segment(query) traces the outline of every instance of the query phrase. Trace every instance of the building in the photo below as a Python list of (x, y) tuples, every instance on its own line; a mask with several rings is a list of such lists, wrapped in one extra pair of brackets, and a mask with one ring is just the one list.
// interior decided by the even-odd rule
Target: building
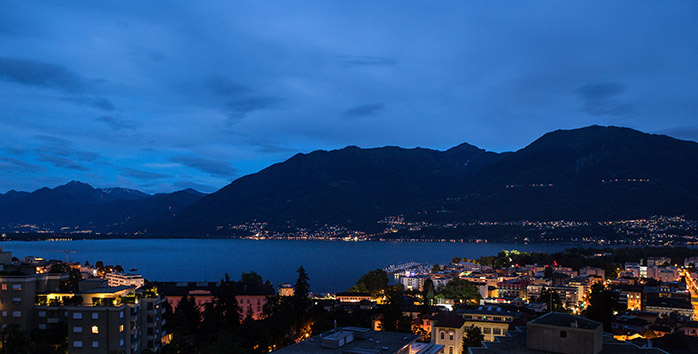
[(341, 303), (357, 303), (366, 300), (370, 301), (371, 297), (369, 293), (353, 292), (341, 292), (335, 294), (336, 299)]
[(494, 341), (496, 337), (504, 336), (509, 328), (510, 325), (515, 319), (521, 317), (520, 313), (504, 310), (500, 307), (480, 306), (475, 309), (464, 309), (460, 308), (455, 311), (465, 320), (465, 327), (475, 326), (479, 327), (484, 336), (485, 341)]
[(381, 331), (374, 331), (367, 328), (347, 327), (343, 327), (317, 335), (300, 342), (275, 351), (272, 353), (285, 354), (330, 354), (334, 353), (341, 354), (368, 354), (372, 353), (391, 354), (431, 354), (435, 353), (432, 349), (440, 349), (432, 346), (426, 347), (420, 347), (420, 352), (414, 352), (412, 347), (418, 338), (418, 336), (411, 334)]
[[(37, 298), (37, 294), (51, 292), (59, 292), (64, 286), (68, 279), (68, 273), (45, 273), (47, 274), (5, 275), (0, 276), (0, 321), (3, 329), (9, 325), (17, 325), (21, 328), (27, 330), (37, 328), (34, 316), (34, 308)], [(72, 297), (72, 293), (67, 295)]]
[(415, 290), (422, 291), (425, 281), (430, 277), (426, 275), (410, 275), (408, 276), (402, 276), (400, 279), (401, 284), (403, 285), (406, 290)]
[(108, 286), (112, 287), (121, 286), (135, 286), (137, 289), (145, 285), (145, 279), (140, 275), (125, 273), (114, 272), (112, 273), (107, 273), (105, 276), (108, 282)]
[(596, 354), (601, 351), (603, 344), (602, 338), (603, 334), (603, 327), (601, 323), (578, 316), (559, 313), (551, 312), (527, 323), (527, 349), (546, 351), (555, 353), (578, 354)]
[(669, 316), (673, 312), (675, 312), (690, 319), (693, 319), (693, 308), (691, 302), (688, 300), (677, 298), (649, 298), (645, 307), (645, 311), (654, 312), (662, 316)]
[(460, 316), (451, 312), (443, 312), (436, 315), (432, 320), (432, 327), (431, 340), (433, 344), (443, 346), (442, 353), (449, 354), (462, 354), (462, 342), (465, 329), (465, 320)]
[(281, 296), (293, 296), (294, 294), (294, 289), (293, 285), (287, 283), (283, 283), (279, 285), (278, 290), (278, 294)]
[[(127, 286), (113, 287), (95, 287), (89, 285), (99, 285), (105, 283), (91, 282), (80, 291), (68, 291), (67, 285), (68, 273), (47, 273), (43, 274), (9, 275), (0, 276), (0, 322), (3, 328), (9, 325), (17, 325), (24, 331), (41, 331), (67, 326), (67, 340), (70, 353), (108, 353), (112, 351), (128, 353), (141, 353), (145, 348), (157, 353), (160, 349), (163, 332), (161, 317), (163, 299), (155, 292)], [(151, 303), (153, 317), (141, 320), (140, 313), (146, 309)], [(150, 328), (153, 334), (150, 339), (140, 336), (143, 328)]]
[[(213, 301), (215, 291), (219, 286), (220, 282), (153, 282), (152, 284), (158, 289), (158, 293), (164, 296), (173, 308), (176, 308), (184, 295), (194, 300), (194, 303), (203, 310), (203, 306)], [(263, 307), (267, 303), (268, 297), (274, 295), (275, 291), (273, 287), (257, 282), (233, 282), (233, 291), (236, 295), (236, 299), (244, 317), (250, 314), (253, 319), (261, 319), (263, 316)]]
[(527, 290), (528, 282), (524, 281), (506, 281), (504, 282), (500, 282), (497, 284), (498, 292), (498, 296), (502, 298), (508, 299), (521, 298), (526, 298), (527, 294)]
[(601, 324), (578, 316), (558, 313), (550, 313), (533, 321), (529, 322), (527, 326), (519, 327), (509, 331), (507, 336), (501, 337), (496, 341), (483, 343), (483, 347), (469, 348), (469, 354), (507, 353), (511, 354), (538, 353), (591, 354), (669, 354), (661, 349), (650, 347), (642, 347), (630, 342), (620, 342), (609, 336), (602, 336), (601, 331)]

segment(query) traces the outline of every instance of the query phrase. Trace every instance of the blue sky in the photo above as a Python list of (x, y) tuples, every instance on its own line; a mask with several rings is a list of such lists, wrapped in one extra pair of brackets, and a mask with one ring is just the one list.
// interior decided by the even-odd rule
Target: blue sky
[(692, 140), (698, 138), (698, 3), (694, 1), (651, 2), (647, 1), (563, 1), (202, 1), (90, 1), (54, 2), (4, 1), (0, 13), (0, 165), (0, 191), (28, 190), (80, 180), (98, 187), (123, 186), (155, 194), (191, 187), (207, 193), (297, 153), (355, 145), (365, 147), (392, 145), (444, 149), (466, 142), (495, 152), (520, 149), (547, 131), (598, 124), (615, 125)]

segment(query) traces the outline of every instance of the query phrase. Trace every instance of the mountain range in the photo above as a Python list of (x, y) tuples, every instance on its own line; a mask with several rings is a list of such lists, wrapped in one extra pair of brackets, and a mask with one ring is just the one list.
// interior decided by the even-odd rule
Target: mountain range
[(592, 221), (640, 218), (656, 215), (684, 215), (688, 218), (698, 219), (698, 143), (640, 132), (629, 128), (592, 126), (584, 128), (549, 132), (517, 152), (492, 153), (464, 143), (445, 151), (417, 148), (388, 147), (365, 149), (352, 146), (337, 150), (302, 153), (252, 174), (240, 178), (214, 193), (206, 195), (190, 190), (152, 196), (137, 191), (119, 188), (97, 189), (76, 181), (53, 189), (44, 188), (31, 193), (11, 191), (0, 196), (0, 227), (12, 224), (46, 224), (107, 230), (124, 233), (183, 234), (193, 235), (224, 234), (234, 225), (263, 221), (273, 227), (300, 227), (312, 229), (328, 225), (340, 225), (351, 229), (369, 231), (383, 227), (376, 222), (388, 216), (402, 215), (409, 220), (442, 223), (463, 221), (564, 220)]

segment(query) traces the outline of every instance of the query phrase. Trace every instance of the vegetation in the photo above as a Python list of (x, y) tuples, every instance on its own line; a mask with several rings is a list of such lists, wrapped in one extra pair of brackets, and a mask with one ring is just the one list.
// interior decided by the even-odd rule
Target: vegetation
[(473, 347), (481, 347), (484, 340), (484, 336), (479, 327), (475, 326), (476, 325), (472, 325), (466, 329), (463, 337), (462, 346), (462, 353), (468, 353), (468, 348)]
[(589, 307), (585, 310), (584, 315), (588, 318), (603, 323), (604, 327), (604, 331), (611, 331), (611, 325), (615, 312), (625, 310), (618, 300), (618, 294), (613, 291), (605, 289), (602, 283), (598, 282), (591, 286), (591, 291), (589, 295)]
[(377, 269), (371, 271), (366, 274), (362, 275), (360, 279), (357, 281), (356, 285), (349, 289), (350, 292), (358, 292), (369, 293), (374, 296), (379, 293), (386, 290), (388, 287), (389, 279), (386, 271), (382, 269)]
[(477, 288), (472, 283), (457, 277), (449, 281), (436, 297), (438, 298), (451, 299), (455, 300), (457, 303), (464, 302), (478, 303), (478, 302), (481, 297)]

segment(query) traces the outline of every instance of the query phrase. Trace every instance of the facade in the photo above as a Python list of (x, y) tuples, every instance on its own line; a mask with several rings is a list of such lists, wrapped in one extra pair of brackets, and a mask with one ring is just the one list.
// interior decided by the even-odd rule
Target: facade
[(511, 323), (517, 318), (521, 316), (521, 314), (516, 312), (506, 311), (499, 307), (487, 307), (481, 306), (476, 309), (457, 309), (456, 313), (462, 317), (465, 321), (465, 327), (475, 326), (479, 327), (484, 336), (484, 340), (489, 342), (494, 341), (496, 337), (500, 337), (505, 335)]
[(357, 303), (366, 300), (370, 301), (371, 297), (369, 293), (349, 292), (343, 292), (335, 294), (336, 299), (341, 303)]
[[(153, 337), (151, 343), (141, 336), (142, 329), (148, 327), (163, 336), (161, 314), (163, 300), (154, 292), (125, 286), (115, 287), (94, 287), (87, 290), (72, 292), (66, 291), (67, 273), (34, 274), (0, 276), (0, 322), (3, 328), (9, 325), (17, 325), (25, 331), (54, 329), (59, 326), (66, 326), (69, 353), (107, 353), (112, 352), (141, 353), (145, 348), (157, 353), (160, 349), (160, 338)], [(141, 320), (140, 313), (146, 304), (151, 304), (154, 312), (156, 307), (159, 315), (149, 324)]]
[[(162, 294), (173, 308), (176, 308), (183, 296), (190, 297), (203, 311), (203, 306), (213, 301), (215, 289), (220, 285), (216, 282), (153, 282), (152, 284), (158, 289), (158, 293)], [(257, 282), (233, 282), (234, 291), (236, 295), (236, 299), (241, 310), (243, 316), (251, 315), (254, 320), (263, 318), (263, 307), (267, 302), (267, 298), (275, 294), (274, 288)]]
[(674, 312), (692, 319), (694, 314), (691, 302), (687, 300), (678, 298), (653, 298), (648, 300), (644, 311), (654, 312), (662, 316), (669, 316), (673, 312)]
[(119, 286), (134, 286), (137, 288), (143, 287), (145, 283), (145, 279), (140, 275), (125, 273), (120, 273), (116, 272), (114, 273), (107, 273), (105, 276), (108, 282), (108, 286), (112, 287)]
[(293, 296), (294, 294), (294, 288), (291, 284), (285, 283), (283, 283), (279, 285), (278, 290), (278, 294), (281, 296)]
[(406, 290), (415, 290), (422, 291), (425, 282), (429, 277), (426, 275), (416, 275), (412, 276), (403, 276), (400, 280), (402, 284)]
[(442, 312), (433, 317), (432, 324), (431, 342), (437, 345), (443, 346), (441, 353), (448, 354), (462, 354), (462, 342), (466, 326), (465, 325), (465, 320), (460, 316), (454, 313), (448, 312)]
[(545, 351), (554, 353), (575, 354), (597, 354), (603, 349), (603, 327), (601, 323), (578, 316), (552, 312), (531, 321), (527, 323), (527, 349)]

